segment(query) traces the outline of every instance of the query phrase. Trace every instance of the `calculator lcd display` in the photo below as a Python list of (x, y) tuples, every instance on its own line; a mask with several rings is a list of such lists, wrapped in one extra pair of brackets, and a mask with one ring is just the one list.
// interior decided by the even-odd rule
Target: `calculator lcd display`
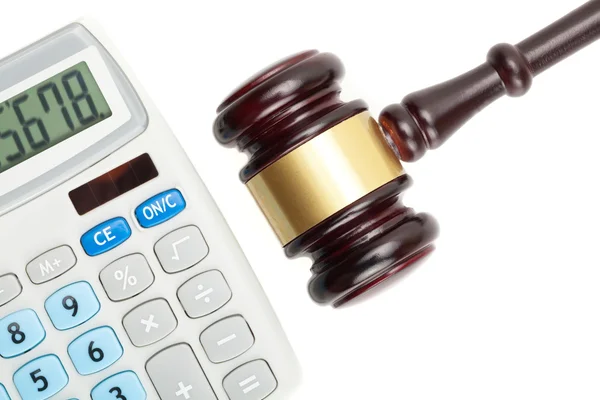
[(6, 170), (110, 117), (112, 112), (86, 62), (82, 62), (5, 101), (0, 103), (0, 173)]

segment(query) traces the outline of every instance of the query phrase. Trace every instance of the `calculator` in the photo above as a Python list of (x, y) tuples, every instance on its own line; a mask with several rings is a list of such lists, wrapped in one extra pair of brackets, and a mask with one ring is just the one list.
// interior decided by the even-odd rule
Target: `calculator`
[(99, 400), (249, 400), (290, 398), (301, 377), (298, 362), (271, 306), (237, 242), (186, 155), (162, 117), (93, 20), (71, 24), (0, 62), (0, 400), (86, 399)]

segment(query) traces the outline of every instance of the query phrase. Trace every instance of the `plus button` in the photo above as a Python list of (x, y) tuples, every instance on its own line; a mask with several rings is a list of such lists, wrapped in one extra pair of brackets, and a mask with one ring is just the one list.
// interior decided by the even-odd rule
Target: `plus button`
[(184, 396), (184, 399), (188, 400), (192, 398), (191, 397), (189, 394), (189, 393), (193, 388), (191, 385), (185, 386), (183, 382), (179, 382), (178, 384), (180, 390), (175, 393), (177, 397)]

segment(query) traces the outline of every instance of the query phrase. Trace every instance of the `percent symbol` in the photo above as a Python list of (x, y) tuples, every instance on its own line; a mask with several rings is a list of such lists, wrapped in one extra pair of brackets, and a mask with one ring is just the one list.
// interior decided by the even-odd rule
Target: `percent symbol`
[(127, 286), (135, 286), (137, 283), (137, 278), (134, 276), (129, 276), (129, 266), (126, 266), (124, 270), (117, 270), (114, 274), (115, 279), (118, 281), (122, 281), (123, 283), (123, 289), (121, 290), (126, 290)]

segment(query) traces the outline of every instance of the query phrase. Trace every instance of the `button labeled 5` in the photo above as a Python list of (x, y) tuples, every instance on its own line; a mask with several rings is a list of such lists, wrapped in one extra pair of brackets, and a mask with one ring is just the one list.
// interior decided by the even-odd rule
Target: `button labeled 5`
[(69, 378), (61, 362), (57, 356), (53, 355), (46, 355), (30, 362), (19, 369), (14, 375), (13, 379), (19, 393), (23, 399), (32, 400), (45, 400), (53, 396), (62, 390), (67, 385)]
[(90, 256), (97, 256), (118, 246), (127, 240), (131, 235), (131, 229), (125, 218), (119, 217), (110, 220), (98, 225), (87, 232), (82, 236), (81, 241), (82, 246), (87, 254)]
[(48, 298), (45, 303), (45, 308), (54, 326), (59, 330), (67, 330), (83, 324), (97, 314), (100, 309), (100, 304), (90, 284), (84, 281), (71, 284), (61, 289)]
[(12, 358), (20, 355), (32, 349), (38, 345), (44, 340), (46, 333), (35, 311), (29, 309), (25, 309), (11, 314), (0, 320), (0, 356), (4, 358)]
[(89, 375), (104, 370), (120, 359), (123, 354), (123, 349), (113, 329), (105, 326), (97, 328), (82, 335), (71, 343), (68, 347), (68, 353), (77, 371), (82, 375)]

